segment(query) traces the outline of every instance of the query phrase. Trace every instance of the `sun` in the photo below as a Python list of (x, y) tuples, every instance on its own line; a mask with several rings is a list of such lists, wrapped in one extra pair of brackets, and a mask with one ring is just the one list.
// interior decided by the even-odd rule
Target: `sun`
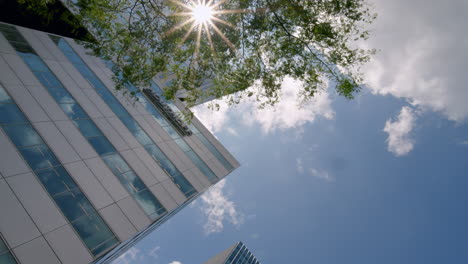
[(247, 13), (251, 11), (244, 9), (222, 10), (220, 6), (228, 0), (186, 0), (182, 2), (179, 0), (168, 0), (185, 9), (184, 11), (171, 14), (173, 16), (178, 16), (187, 17), (166, 32), (165, 35), (169, 35), (178, 30), (184, 28), (188, 25), (186, 33), (182, 38), (181, 43), (184, 43), (187, 38), (194, 32), (196, 33), (197, 37), (196, 42), (195, 53), (198, 54), (200, 46), (202, 35), (206, 36), (212, 52), (214, 52), (215, 48), (212, 39), (211, 35), (214, 34), (218, 35), (233, 51), (235, 51), (235, 47), (230, 41), (222, 32), (220, 28), (218, 28), (217, 24), (221, 24), (232, 28), (236, 28), (236, 26), (220, 18), (219, 15), (228, 14)]
[(198, 4), (194, 6), (192, 10), (192, 16), (197, 24), (201, 24), (205, 23), (210, 22), (213, 14), (213, 9), (211, 6), (204, 4)]

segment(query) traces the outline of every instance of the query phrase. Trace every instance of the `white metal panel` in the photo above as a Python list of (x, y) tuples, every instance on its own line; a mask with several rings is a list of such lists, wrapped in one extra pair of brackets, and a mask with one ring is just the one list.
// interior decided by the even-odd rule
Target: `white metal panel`
[(136, 234), (137, 230), (132, 224), (122, 211), (115, 203), (111, 205), (106, 207), (100, 210), (100, 214), (107, 223), (114, 233), (115, 233), (121, 242), (129, 238), (133, 235)]
[(45, 239), (41, 236), (29, 242), (17, 247), (13, 249), (15, 256), (17, 257), (21, 264), (36, 264), (40, 263), (51, 264), (59, 264), (61, 263), (53, 251), (47, 243)]
[(81, 161), (70, 163), (64, 165), (70, 174), (80, 187), (81, 189), (86, 195), (95, 208), (99, 209), (111, 204), (114, 202), (113, 200), (103, 187), (86, 165), (86, 164)]
[(53, 122), (41, 122), (37, 123), (33, 123), (33, 125), (60, 161), (65, 164), (66, 163), (78, 161), (80, 160), (80, 157), (70, 144), (54, 124)]
[(28, 172), (31, 170), (17, 151), (15, 147), (4, 133), (2, 129), (0, 129), (0, 171), (5, 178), (12, 175)]
[(9, 91), (13, 99), (26, 115), (31, 122), (41, 122), (50, 120), (47, 115), (42, 109), (29, 92), (23, 85), (5, 85), (5, 89)]
[(6, 179), (12, 189), (24, 207), (28, 212), (34, 222), (41, 232), (44, 234), (68, 223), (67, 222), (53, 201), (43, 188), (36, 178), (31, 172), (24, 174), (13, 176)]
[(94, 158), (88, 159), (84, 161), (88, 167), (93, 173), (107, 191), (114, 201), (118, 201), (130, 195), (129, 194), (122, 185), (117, 178), (112, 172), (105, 164), (99, 156)]
[(0, 231), (11, 247), (15, 247), (40, 236), (40, 233), (27, 213), (12, 191), (9, 187), (4, 179), (0, 179), (0, 208), (5, 211), (0, 214)]
[(90, 263), (93, 259), (92, 255), (89, 252), (83, 243), (68, 224), (45, 235), (45, 237), (49, 244), (57, 255), (60, 260), (63, 264), (79, 264)]

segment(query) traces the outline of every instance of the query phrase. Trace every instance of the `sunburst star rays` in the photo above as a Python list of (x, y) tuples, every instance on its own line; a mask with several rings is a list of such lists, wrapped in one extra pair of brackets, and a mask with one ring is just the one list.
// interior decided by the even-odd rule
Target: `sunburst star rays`
[(222, 32), (218, 26), (216, 26), (215, 22), (234, 28), (234, 25), (216, 16), (221, 14), (244, 13), (249, 11), (244, 9), (230, 10), (219, 10), (220, 5), (228, 0), (213, 1), (197, 0), (199, 1), (192, 0), (188, 3), (184, 3), (177, 0), (169, 0), (172, 2), (187, 10), (187, 11), (171, 14), (174, 16), (185, 16), (188, 18), (181, 22), (165, 33), (169, 35), (191, 23), (192, 23), (185, 34), (182, 39), (182, 45), (187, 39), (191, 33), (196, 31), (197, 36), (196, 37), (195, 52), (197, 56), (198, 54), (200, 46), (201, 38), (203, 32), (206, 34), (211, 50), (214, 54), (215, 50), (211, 34), (214, 32), (235, 52), (235, 48), (231, 41)]

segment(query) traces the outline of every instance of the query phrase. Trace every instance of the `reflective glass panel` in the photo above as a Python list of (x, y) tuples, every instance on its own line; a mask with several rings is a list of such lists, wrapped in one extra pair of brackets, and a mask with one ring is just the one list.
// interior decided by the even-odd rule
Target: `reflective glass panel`
[(33, 170), (36, 170), (48, 168), (55, 166), (60, 165), (54, 154), (44, 145), (35, 145), (37, 146), (23, 148), (19, 149), (20, 152), (29, 165)]
[(7, 124), (22, 123), (26, 123), (27, 121), (25, 117), (21, 112), (18, 107), (14, 104), (0, 104), (0, 124)]
[(108, 140), (103, 136), (98, 136), (100, 137), (94, 137), (88, 138), (89, 143), (91, 144), (97, 153), (101, 156), (116, 152), (115, 148), (114, 148)]
[(7, 125), (3, 126), (4, 130), (16, 147), (20, 148), (23, 147), (36, 145), (40, 144), (44, 144), (42, 140), (35, 130), (33, 129), (31, 125), (27, 124), (22, 124), (24, 125)]

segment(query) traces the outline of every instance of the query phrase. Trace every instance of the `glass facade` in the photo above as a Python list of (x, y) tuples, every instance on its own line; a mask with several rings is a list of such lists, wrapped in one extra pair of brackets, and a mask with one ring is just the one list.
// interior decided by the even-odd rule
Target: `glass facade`
[[(143, 182), (128, 165), (101, 131), (38, 55), (15, 27), (0, 24), (0, 31), (14, 48), (33, 73), (65, 113), (107, 165), (127, 190), (151, 219), (155, 220), (167, 212), (164, 208)], [(33, 169), (43, 169), (56, 166), (58, 161), (49, 149), (43, 144), (39, 144), (35, 140), (39, 137), (23, 138), (28, 135), (33, 135), (30, 125), (23, 125), (19, 127), (13, 127), (5, 129), (15, 144), (19, 143), (20, 151)], [(9, 106), (0, 111), (6, 111), (1, 113), (3, 121), (14, 122), (23, 122), (20, 116)], [(55, 201), (60, 205), (65, 206), (75, 200), (77, 204), (83, 197), (70, 190), (70, 194)], [(38, 176), (43, 180), (55, 177), (60, 178), (61, 171), (51, 169)], [(88, 233), (88, 226), (79, 221), (74, 226), (78, 232)], [(89, 217), (89, 221), (93, 221), (98, 229), (101, 224), (98, 218)], [(25, 140), (34, 144), (24, 149), (22, 145)], [(76, 220), (73, 213), (64, 214), (68, 217), (72, 217), (71, 222)], [(18, 131), (22, 131), (23, 135), (14, 137)], [(87, 242), (86, 238), (82, 239)]]
[[(219, 180), (213, 172), (206, 164), (193, 150), (185, 141), (178, 130), (172, 126), (158, 108), (153, 105), (141, 92), (137, 87), (130, 83), (126, 83), (126, 88), (131, 92), (135, 93), (139, 101), (149, 113), (151, 113), (153, 117), (160, 126), (164, 129), (180, 148), (202, 173), (208, 178), (211, 183), (215, 183)], [(111, 69), (114, 65), (111, 61), (107, 61), (107, 66)]]
[(169, 176), (169, 177), (184, 194), (187, 198), (195, 194), (197, 192), (194, 188), (159, 148), (130, 114), (84, 62), (72, 48), (63, 38), (55, 36), (49, 36), (74, 66), (90, 84), (122, 122), (129, 130), (138, 141)]
[(0, 264), (17, 264), (16, 260), (15, 259), (8, 248), (0, 236)]
[(225, 264), (260, 264), (260, 263), (256, 258), (245, 246), (242, 242), (239, 242), (224, 263)]
[[(224, 167), (229, 173), (231, 171), (235, 168), (230, 163), (219, 151), (193, 124), (188, 124), (189, 127), (193, 133), (193, 134), (197, 136), (202, 143), (217, 159)], [(151, 88), (175, 113), (180, 114), (181, 114), (181, 112), (179, 108), (172, 102), (164, 98), (162, 89), (153, 81), (151, 81)]]
[[(111, 231), (62, 165), (40, 136), (32, 126), (26, 117), (7, 93), (1, 85), (0, 88), (0, 126), (16, 147), (50, 196), (93, 255), (97, 256), (118, 244), (118, 240)], [(2, 255), (0, 259), (5, 258), (9, 257)]]

